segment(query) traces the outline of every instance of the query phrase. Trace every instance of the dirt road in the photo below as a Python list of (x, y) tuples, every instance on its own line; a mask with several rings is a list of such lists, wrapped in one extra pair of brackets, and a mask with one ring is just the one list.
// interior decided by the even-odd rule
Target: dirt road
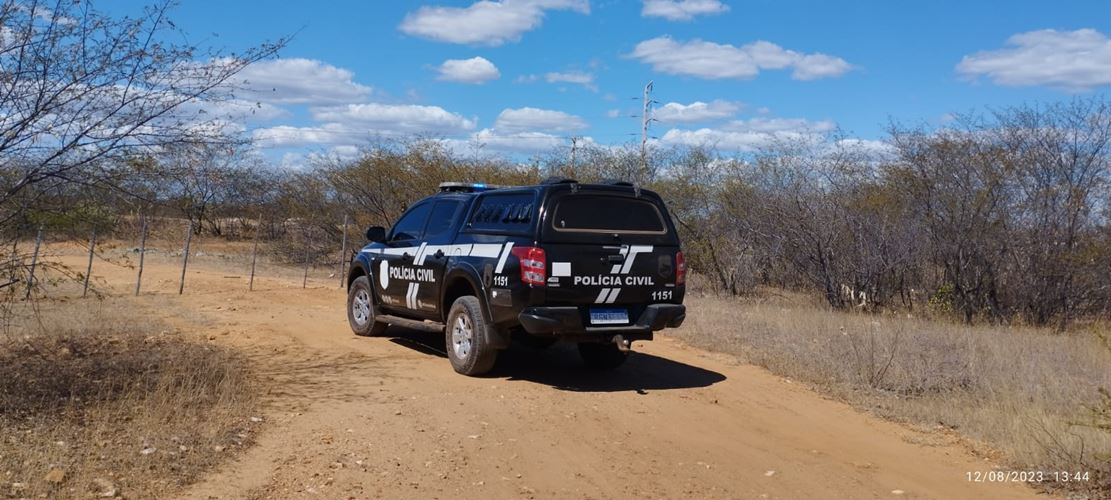
[[(254, 292), (246, 292), (246, 279), (199, 259), (190, 271), (185, 296), (176, 295), (177, 268), (170, 259), (148, 258), (142, 301), (158, 304), (177, 325), (214, 337), (213, 341), (242, 348), (256, 358), (272, 388), (268, 396), (265, 429), (255, 447), (186, 493), (189, 498), (806, 498), (1033, 498), (1033, 490), (1020, 485), (968, 483), (965, 472), (992, 470), (992, 464), (976, 458), (945, 434), (917, 431), (867, 416), (762, 370), (664, 338), (636, 345), (637, 353), (620, 372), (600, 374), (583, 370), (573, 349), (558, 346), (542, 352), (520, 347), (505, 353), (495, 372), (485, 379), (456, 376), (442, 352), (443, 340), (434, 335), (397, 329), (392, 338), (355, 338), (344, 319), (344, 296), (334, 280), (310, 280), (307, 291), (297, 279), (259, 279)], [(124, 294), (133, 287), (133, 270), (100, 265), (101, 288)]]

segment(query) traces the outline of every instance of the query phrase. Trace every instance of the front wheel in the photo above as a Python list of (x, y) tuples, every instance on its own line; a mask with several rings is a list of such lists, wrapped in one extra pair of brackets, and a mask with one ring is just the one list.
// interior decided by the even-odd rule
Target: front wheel
[(628, 352), (620, 350), (615, 344), (609, 343), (596, 343), (584, 342), (578, 344), (579, 353), (587, 367), (594, 369), (605, 370), (612, 370), (622, 365), (628, 359)]
[(445, 340), (448, 357), (455, 371), (468, 376), (476, 376), (487, 372), (493, 368), (498, 352), (490, 346), (489, 339), (494, 335), (493, 328), (484, 318), (479, 300), (473, 296), (465, 296), (457, 299), (450, 309), (445, 330)]
[(347, 310), (350, 327), (357, 336), (379, 336), (385, 333), (388, 325), (375, 321), (375, 306), (369, 280), (366, 276), (360, 276), (353, 281), (348, 291)]

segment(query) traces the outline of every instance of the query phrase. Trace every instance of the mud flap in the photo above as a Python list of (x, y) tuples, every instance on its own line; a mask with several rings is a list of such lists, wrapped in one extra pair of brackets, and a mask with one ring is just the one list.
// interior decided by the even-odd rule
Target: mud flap
[[(492, 284), (493, 276), (493, 265), (487, 262), (483, 269), (481, 281), (480, 303), (482, 304), (484, 314), (488, 323), (492, 325), (494, 324), (489, 297), (489, 292)], [(511, 341), (511, 333), (507, 330), (502, 330), (495, 327), (487, 328), (487, 345), (499, 350), (507, 349), (510, 345)]]
[(501, 350), (508, 348), (510, 346), (511, 336), (510, 332), (507, 330), (503, 330), (496, 328), (489, 328), (487, 341), (489, 346)]

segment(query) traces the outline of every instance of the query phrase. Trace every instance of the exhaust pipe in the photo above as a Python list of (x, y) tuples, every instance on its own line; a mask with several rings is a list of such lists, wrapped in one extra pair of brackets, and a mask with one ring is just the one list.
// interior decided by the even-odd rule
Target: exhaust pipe
[(613, 337), (613, 342), (621, 352), (631, 352), (631, 341), (624, 338), (622, 335), (618, 334)]

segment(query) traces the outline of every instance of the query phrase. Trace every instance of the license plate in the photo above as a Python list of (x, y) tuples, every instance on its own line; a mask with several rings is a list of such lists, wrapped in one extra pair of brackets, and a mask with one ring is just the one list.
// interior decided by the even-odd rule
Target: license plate
[(590, 323), (596, 325), (621, 324), (625, 324), (629, 323), (627, 310), (623, 309), (592, 309), (590, 312)]

